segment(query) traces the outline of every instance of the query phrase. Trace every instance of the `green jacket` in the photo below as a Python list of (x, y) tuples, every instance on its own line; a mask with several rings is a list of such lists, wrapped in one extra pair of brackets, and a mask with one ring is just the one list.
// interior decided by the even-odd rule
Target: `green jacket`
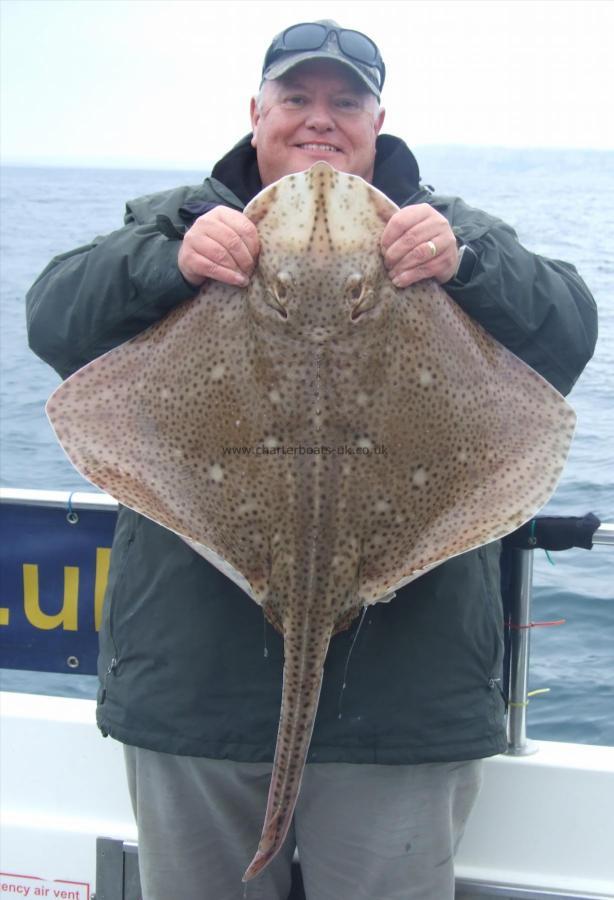
[[(247, 761), (272, 761), (279, 717), (283, 658), (282, 638), (264, 621), (260, 607), (175, 535), (130, 510), (120, 510), (100, 638), (98, 720), (102, 732), (130, 744), (166, 752)], [(394, 601), (369, 607), (352, 651), (340, 718), (339, 703), (346, 662), (357, 625), (331, 639), (309, 760), (392, 764), (470, 759), (496, 754), (505, 748), (504, 703), (501, 691), (502, 623), (498, 542), (448, 561), (399, 591)], [(260, 186), (254, 152), (245, 138), (219, 163), (205, 183), (143, 197), (127, 204), (124, 228), (52, 260), (27, 294), (28, 333), (32, 349), (65, 377), (89, 361), (136, 334), (195, 293), (176, 268), (180, 238), (193, 219), (213, 202), (241, 209)], [(456, 198), (437, 196), (419, 186), (416, 161), (404, 143), (387, 135), (379, 138), (374, 183), (400, 205), (428, 201), (448, 218), (458, 238), (475, 249), (479, 259), (468, 285), (447, 286), (454, 301), (562, 392), (567, 394), (593, 352), (596, 335), (595, 303), (572, 265), (532, 255), (519, 244), (512, 228)]]

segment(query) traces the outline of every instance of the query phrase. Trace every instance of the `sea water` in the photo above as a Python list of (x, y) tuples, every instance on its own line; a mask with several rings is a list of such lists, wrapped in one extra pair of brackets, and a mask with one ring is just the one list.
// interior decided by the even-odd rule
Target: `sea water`
[[(423, 180), (441, 193), (461, 196), (469, 204), (495, 214), (515, 228), (522, 243), (533, 252), (574, 263), (592, 291), (600, 308), (600, 337), (595, 355), (569, 397), (578, 415), (577, 431), (565, 473), (546, 511), (577, 516), (591, 510), (605, 522), (614, 522), (614, 153), (592, 151), (516, 150), (450, 147), (421, 149), (417, 154)], [(71, 467), (56, 442), (44, 414), (44, 402), (59, 382), (58, 376), (28, 350), (25, 330), (24, 295), (32, 282), (53, 256), (89, 242), (93, 237), (121, 227), (125, 201), (154, 191), (202, 181), (204, 172), (5, 167), (1, 170), (0, 427), (0, 482), (5, 487), (77, 490), (92, 490)], [(575, 550), (553, 555), (554, 566), (540, 550), (535, 555), (533, 620), (566, 619), (564, 627), (532, 629), (530, 689), (549, 688), (549, 692), (533, 698), (528, 709), (529, 737), (614, 745), (614, 547), (596, 547), (591, 551)], [(60, 676), (2, 671), (4, 689), (93, 696), (94, 679), (82, 676)]]

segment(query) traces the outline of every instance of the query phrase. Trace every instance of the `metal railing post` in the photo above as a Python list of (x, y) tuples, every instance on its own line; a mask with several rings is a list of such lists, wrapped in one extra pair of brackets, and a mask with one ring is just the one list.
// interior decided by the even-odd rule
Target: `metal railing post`
[[(531, 604), (533, 569), (533, 550), (512, 549), (511, 556), (510, 619), (509, 690), (509, 704), (507, 720), (508, 754), (516, 756), (528, 755), (536, 752), (538, 745), (528, 739), (526, 734), (531, 621)], [(592, 539), (593, 544), (614, 545), (614, 523), (602, 523), (595, 532)]]
[(614, 523), (602, 523), (595, 532), (593, 536), (593, 545), (603, 545), (614, 546)]
[(509, 703), (507, 723), (508, 735), (508, 754), (517, 756), (526, 755), (536, 752), (537, 746), (528, 740), (526, 733), (528, 678), (530, 649), (531, 600), (533, 569), (533, 551), (514, 549), (512, 553), (511, 595), (510, 614), (510, 654)]

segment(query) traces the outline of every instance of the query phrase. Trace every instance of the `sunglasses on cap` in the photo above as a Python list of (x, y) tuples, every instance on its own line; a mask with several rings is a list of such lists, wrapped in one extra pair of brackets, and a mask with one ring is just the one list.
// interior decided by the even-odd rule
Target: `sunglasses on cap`
[(273, 40), (266, 54), (263, 67), (263, 73), (283, 54), (319, 50), (326, 44), (331, 34), (335, 35), (338, 48), (344, 56), (357, 63), (376, 69), (379, 76), (379, 89), (382, 89), (385, 78), (385, 66), (377, 46), (370, 38), (358, 31), (329, 26), (321, 23), (302, 23), (289, 27)]

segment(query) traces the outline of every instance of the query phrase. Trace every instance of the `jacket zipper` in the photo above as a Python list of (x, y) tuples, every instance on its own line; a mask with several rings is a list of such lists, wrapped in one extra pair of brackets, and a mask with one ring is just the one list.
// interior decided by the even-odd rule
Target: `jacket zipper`
[(117, 661), (116, 657), (113, 657), (110, 662), (109, 666), (105, 674), (103, 683), (103, 687), (101, 693), (100, 702), (102, 705), (105, 701), (107, 693), (107, 685), (109, 676), (114, 672), (117, 666)]

